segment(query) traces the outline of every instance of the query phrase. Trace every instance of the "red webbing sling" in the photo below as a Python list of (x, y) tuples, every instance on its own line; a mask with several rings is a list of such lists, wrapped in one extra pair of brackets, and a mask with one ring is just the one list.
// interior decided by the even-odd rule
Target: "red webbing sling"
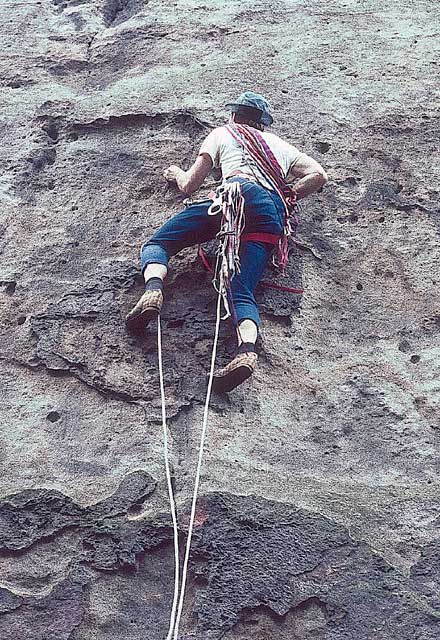
[[(257, 130), (245, 125), (235, 124), (230, 123), (226, 128), (232, 136), (244, 149), (248, 154), (264, 177), (281, 198), (283, 202), (285, 210), (285, 214), (284, 235), (279, 239), (278, 246), (278, 266), (283, 273), (288, 261), (288, 237), (292, 235), (298, 223), (296, 215), (296, 194), (292, 187), (286, 182), (282, 168), (264, 138)], [(295, 227), (292, 230), (292, 221)]]
[[(235, 123), (231, 123), (225, 127), (232, 136), (247, 152), (267, 181), (278, 194), (283, 202), (285, 210), (285, 217), (284, 232), (281, 238), (273, 234), (251, 233), (242, 235), (242, 241), (251, 240), (271, 243), (278, 246), (278, 266), (283, 274), (288, 261), (288, 237), (294, 233), (298, 224), (298, 219), (296, 215), (296, 193), (286, 181), (283, 170), (263, 136), (255, 129), (248, 126)], [(303, 293), (305, 290), (261, 281), (260, 285), (294, 293)]]
[[(252, 240), (263, 242), (268, 242), (271, 244), (278, 244), (279, 237), (271, 234), (256, 233), (254, 234), (242, 234), (242, 241)], [(295, 288), (265, 281), (261, 281), (257, 284), (267, 288), (271, 288), (291, 293), (300, 294), (304, 293), (304, 289)], [(214, 271), (201, 245), (199, 244), (198, 253), (203, 265), (208, 272), (212, 274)], [(265, 236), (272, 236), (272, 241), (263, 237)]]

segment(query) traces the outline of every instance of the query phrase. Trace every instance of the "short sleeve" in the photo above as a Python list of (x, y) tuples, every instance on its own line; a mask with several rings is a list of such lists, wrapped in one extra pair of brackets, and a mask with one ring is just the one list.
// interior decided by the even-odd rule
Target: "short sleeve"
[(287, 177), (290, 170), (303, 154), (299, 149), (285, 140), (272, 133), (266, 133), (265, 136), (269, 145), (272, 149), (280, 164)]
[(285, 155), (287, 172), (287, 174), (297, 161), (302, 154), (300, 150), (293, 145), (284, 141), (284, 154)]
[(220, 167), (219, 158), (220, 154), (219, 153), (220, 148), (219, 131), (218, 129), (215, 129), (209, 133), (202, 144), (200, 149), (199, 154), (207, 153), (211, 157), (214, 169)]

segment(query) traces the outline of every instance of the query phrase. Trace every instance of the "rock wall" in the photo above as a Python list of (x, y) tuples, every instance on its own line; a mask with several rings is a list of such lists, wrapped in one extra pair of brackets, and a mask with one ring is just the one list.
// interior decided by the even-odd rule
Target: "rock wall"
[[(289, 283), (305, 286), (303, 297), (265, 289), (258, 293), (264, 319), (259, 368), (252, 380), (228, 396), (213, 399), (181, 638), (212, 640), (431, 640), (440, 636), (439, 371), (440, 340), (438, 210), (438, 7), (429, 0), (350, 0), (208, 1), (112, 0), (2, 0), (0, 13), (2, 58), (0, 62), (1, 339), (0, 640), (162, 640), (166, 637), (173, 587), (172, 533), (163, 466), (155, 330), (140, 344), (126, 335), (122, 318), (142, 291), (137, 262), (139, 246), (162, 221), (182, 207), (182, 197), (162, 180), (162, 169), (175, 161), (189, 167), (206, 132), (226, 119), (224, 104), (246, 89), (258, 90), (273, 102), (277, 132), (320, 161), (331, 177), (324, 191), (305, 202), (299, 236), (291, 261)], [(215, 293), (192, 249), (174, 258), (163, 315), (165, 380), (174, 478), (183, 540), (186, 533), (214, 325)], [(223, 323), (218, 360), (227, 358), (233, 347), (230, 325)]]

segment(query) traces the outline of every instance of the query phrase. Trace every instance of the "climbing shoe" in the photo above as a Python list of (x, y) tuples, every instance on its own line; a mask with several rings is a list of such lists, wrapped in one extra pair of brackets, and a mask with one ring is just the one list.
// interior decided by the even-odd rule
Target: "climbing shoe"
[(128, 331), (134, 335), (143, 335), (146, 327), (149, 321), (157, 317), (161, 310), (163, 302), (163, 295), (161, 289), (155, 289), (153, 290), (146, 290), (135, 306), (133, 308), (127, 315), (125, 319), (125, 323)]
[(256, 367), (258, 358), (257, 353), (255, 353), (255, 346), (251, 343), (244, 343), (239, 349), (233, 360), (224, 367), (214, 372), (213, 383), (213, 389), (218, 392), (230, 392), (252, 375)]

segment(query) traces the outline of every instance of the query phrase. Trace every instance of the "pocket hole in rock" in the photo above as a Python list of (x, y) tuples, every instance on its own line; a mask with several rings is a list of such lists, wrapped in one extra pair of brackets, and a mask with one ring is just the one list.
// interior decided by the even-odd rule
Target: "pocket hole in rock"
[(319, 141), (318, 141), (316, 146), (317, 146), (318, 151), (323, 154), (327, 153), (329, 150), (331, 146), (331, 144), (327, 142)]
[(57, 126), (53, 123), (49, 123), (51, 124), (46, 125), (43, 129), (51, 140), (54, 142), (58, 141), (59, 134)]
[(56, 411), (51, 411), (46, 417), (46, 419), (53, 423), (58, 421), (59, 419), (60, 421), (61, 415)]
[(12, 296), (15, 292), (17, 283), (14, 281), (9, 283), (8, 284), (6, 287), (6, 294)]
[(135, 518), (141, 515), (143, 511), (144, 507), (143, 503), (135, 505), (134, 505), (129, 508), (127, 512), (130, 517)]
[(174, 319), (176, 320), (171, 320), (167, 322), (167, 328), (178, 328), (184, 326), (184, 319)]

